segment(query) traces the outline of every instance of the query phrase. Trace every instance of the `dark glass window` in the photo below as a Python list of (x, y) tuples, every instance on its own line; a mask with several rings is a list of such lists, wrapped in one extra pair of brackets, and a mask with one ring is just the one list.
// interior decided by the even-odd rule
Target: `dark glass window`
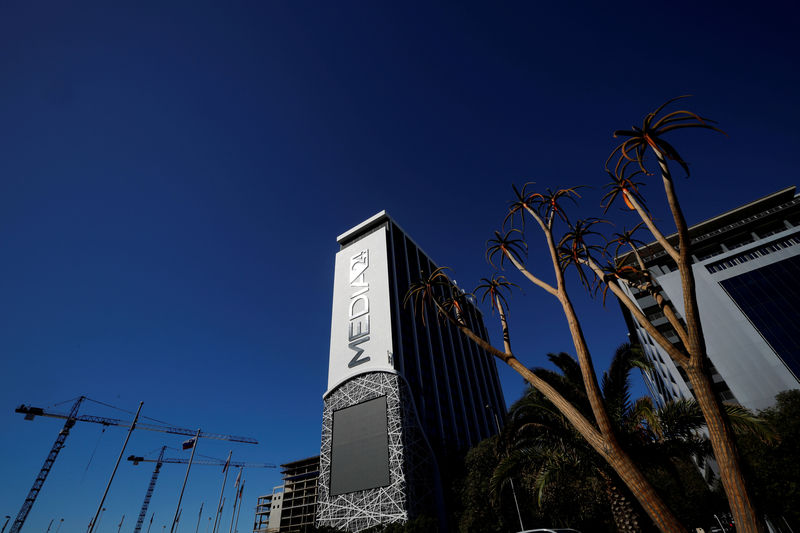
[(719, 283), (782, 360), (796, 376), (800, 376), (800, 256), (795, 256), (722, 281)]
[(459, 368), (457, 351), (453, 344), (453, 329), (450, 321), (443, 321), (442, 330), (442, 336), (443, 346), (447, 360), (446, 368), (450, 391), (452, 398), (454, 413), (453, 412), (456, 434), (459, 441), (459, 446), (467, 446), (472, 444), (469, 437), (468, 423), (464, 410), (465, 408), (463, 396), (459, 381)]
[[(395, 349), (401, 349), (402, 366), (404, 375), (410, 386), (412, 395), (418, 403), (417, 408), (423, 409), (419, 370), (419, 359), (415, 339), (412, 311), (412, 303), (399, 306), (401, 336), (399, 346), (395, 346)], [(409, 265), (408, 261), (406, 244), (413, 247), (412, 243), (397, 230), (394, 234), (394, 245), (397, 268), (398, 283), (401, 291), (407, 291), (410, 283), (419, 279), (419, 273), (416, 268), (416, 263)]]
[[(423, 426), (428, 436), (441, 435), (441, 430), (438, 421), (439, 412), (438, 396), (435, 386), (432, 362), (432, 355), (429, 343), (427, 324), (436, 319), (431, 313), (430, 306), (425, 307), (425, 322), (420, 314), (415, 314), (416, 345), (417, 349), (422, 394), (417, 399)], [(425, 265), (420, 260), (419, 249), (407, 238), (407, 251), (410, 270), (418, 272), (425, 269)], [(428, 271), (423, 274), (428, 276)]]
[[(392, 223), (389, 227), (389, 241), (387, 245), (389, 269), (388, 267), (392, 320), (391, 321), (393, 345), (393, 365), (401, 374), (405, 372), (404, 359), (402, 352), (402, 339), (400, 329), (400, 308), (409, 285), (406, 270), (405, 257), (402, 246), (402, 240), (397, 239), (398, 231)], [(400, 249), (396, 250), (399, 242)]]

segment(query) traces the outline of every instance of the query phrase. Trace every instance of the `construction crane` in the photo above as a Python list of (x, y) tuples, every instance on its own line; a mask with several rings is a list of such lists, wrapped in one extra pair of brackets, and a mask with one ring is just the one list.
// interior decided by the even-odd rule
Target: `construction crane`
[[(183, 458), (165, 458), (164, 456), (167, 446), (163, 446), (161, 449), (157, 459), (150, 459), (140, 456), (131, 455), (126, 459), (136, 465), (142, 462), (151, 462), (155, 463), (155, 467), (149, 483), (136, 525), (134, 529), (134, 533), (140, 533), (148, 508), (153, 491), (162, 465), (166, 463), (171, 464), (185, 464), (189, 463), (189, 459)], [(232, 461), (228, 463), (230, 467), (251, 468), (276, 468), (276, 464), (266, 463), (249, 463)], [(193, 460), (192, 465), (203, 465), (222, 466), (227, 462), (224, 460), (207, 457), (205, 460)]]
[[(15, 412), (24, 414), (24, 420), (32, 420), (37, 416), (57, 418), (66, 420), (56, 439), (23, 504), (8, 533), (19, 533), (59, 453), (64, 446), (65, 441), (72, 427), (78, 422), (89, 422), (101, 424), (105, 427), (112, 426), (127, 428), (131, 427), (132, 422), (114, 418), (78, 414), (79, 409), (84, 400), (96, 401), (80, 395), (67, 413), (52, 412), (45, 409), (23, 404), (16, 408)], [(183, 428), (162, 424), (137, 422), (136, 428), (141, 429), (180, 435), (188, 435), (221, 440), (253, 444), (258, 444), (257, 440), (247, 437), (235, 436), (204, 432)]]

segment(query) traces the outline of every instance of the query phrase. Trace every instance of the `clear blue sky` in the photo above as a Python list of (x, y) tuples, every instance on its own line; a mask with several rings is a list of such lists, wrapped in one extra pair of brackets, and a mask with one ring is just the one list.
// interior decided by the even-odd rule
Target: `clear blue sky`
[[(0, 6), (0, 474), (0, 516), (15, 516), (61, 425), (52, 418), (26, 422), (12, 411), (21, 402), (45, 406), (83, 394), (133, 411), (144, 400), (144, 414), (182, 426), (252, 436), (262, 444), (232, 447), (239, 460), (279, 463), (318, 454), (326, 373), (336, 235), (385, 208), (439, 264), (452, 266), (460, 285), (469, 286), (491, 272), (484, 259), (484, 243), (503, 218), (513, 184), (533, 180), (545, 186), (587, 184), (582, 213), (599, 214), (604, 159), (614, 145), (611, 130), (632, 125), (667, 98), (688, 92), (698, 95), (685, 105), (719, 121), (730, 137), (695, 131), (674, 139), (692, 165), (692, 178), (678, 181), (689, 220), (695, 222), (797, 182), (798, 13), (789, 2), (704, 5), (664, 2), (573, 5), (545, 2), (432, 6), (426, 3), (252, 2), (230, 6), (97, 3), (15, 2)], [(51, 519), (66, 518), (62, 532), (86, 530), (125, 433), (81, 423), (75, 427), (28, 520), (26, 531), (44, 531)], [(515, 348), (528, 365), (540, 365), (546, 352), (572, 349), (560, 309), (541, 292), (526, 284), (511, 304)], [(111, 532), (126, 514), (124, 530), (131, 531), (152, 467), (122, 464), (100, 528)], [(575, 292), (600, 369), (626, 333), (615, 302), (606, 309)], [(190, 531), (201, 502), (213, 509), (221, 480), (218, 468), (198, 467), (191, 476), (182, 523)], [(172, 516), (184, 469), (166, 465), (153, 499), (154, 532)], [(250, 529), (256, 493), (268, 493), (280, 480), (276, 471), (251, 471), (239, 531)], [(128, 449), (139, 455), (182, 439), (138, 431)], [(500, 368), (508, 403), (522, 392), (521, 378)], [(204, 440), (198, 452), (223, 458), (231, 446)], [(89, 404), (83, 413), (113, 415)], [(533, 246), (532, 266), (546, 267)]]

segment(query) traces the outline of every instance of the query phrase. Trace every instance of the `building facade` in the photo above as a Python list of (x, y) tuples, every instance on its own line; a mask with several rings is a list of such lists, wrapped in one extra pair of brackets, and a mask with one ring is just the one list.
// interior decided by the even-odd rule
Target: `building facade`
[(253, 528), (253, 533), (278, 533), (280, 525), (280, 502), (282, 490), (282, 486), (275, 488), (272, 494), (264, 495), (258, 497)]
[(280, 533), (302, 533), (310, 526), (315, 524), (317, 504), (320, 457), (316, 456), (281, 465), (284, 483), (282, 493), (280, 497), (281, 504), (280, 525)]
[[(502, 417), (506, 410), (494, 360), (447, 321), (440, 320), (429, 310), (424, 318), (402, 302), (411, 282), (438, 267), (384, 211), (337, 237), (340, 249), (336, 256), (328, 385), (324, 400), (317, 524), (356, 532), (381, 523), (402, 522), (423, 514), (441, 514), (442, 508), (439, 465), (446, 462), (448, 454), (464, 451), (495, 432), (494, 413)], [(479, 310), (469, 303), (463, 314), (470, 327), (483, 338), (488, 338)]]
[[(800, 367), (800, 198), (792, 186), (691, 227), (690, 232), (699, 311), (715, 388), (721, 399), (757, 410), (772, 406), (776, 393), (799, 387)], [(654, 368), (644, 374), (651, 393), (660, 403), (673, 399), (692, 397), (692, 390), (684, 373), (633, 319), (627, 310), (622, 308), (632, 336), (639, 340)], [(682, 315), (684, 309), (679, 275), (672, 260), (655, 243), (640, 248), (646, 266), (657, 281), (663, 295), (672, 302), (677, 312)], [(651, 322), (675, 345), (681, 342), (651, 296), (624, 287)]]
[(273, 493), (258, 497), (255, 520), (253, 529), (253, 533), (303, 533), (315, 525), (318, 492), (319, 464), (319, 456), (308, 458), (280, 465), (282, 470), (283, 484), (273, 489)]

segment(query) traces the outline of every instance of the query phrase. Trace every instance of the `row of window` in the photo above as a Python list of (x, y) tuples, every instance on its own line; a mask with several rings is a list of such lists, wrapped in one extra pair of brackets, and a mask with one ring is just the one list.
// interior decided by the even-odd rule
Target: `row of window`
[[(796, 205), (800, 204), (800, 195), (785, 203), (736, 221), (728, 225), (690, 239), (693, 246), (709, 239), (717, 237), (734, 229), (739, 228), (757, 220), (761, 219), (790, 208)], [(667, 255), (663, 249), (659, 249), (658, 251), (644, 258), (646, 263), (650, 263), (659, 258)], [(715, 251), (708, 253), (702, 255), (698, 260), (703, 261), (725, 252), (720, 248), (715, 247)], [(763, 234), (759, 233), (760, 238), (765, 238), (775, 233), (782, 231), (787, 228), (780, 228), (767, 231)], [(743, 245), (749, 242), (743, 242), (726, 244), (729, 250)], [(704, 248), (701, 244), (695, 248)]]
[[(425, 323), (413, 308), (402, 304), (404, 293), (421, 272), (431, 273), (437, 267), (424, 252), (394, 224), (390, 224), (390, 244), (388, 248), (390, 259), (390, 283), (395, 287), (393, 302), (400, 319), (391, 321), (396, 341), (395, 365), (409, 382), (423, 426), (434, 446), (454, 444), (458, 447), (468, 448), (495, 432), (491, 412), (483, 407), (489, 403), (501, 417), (504, 405), (499, 387), (494, 361), (473, 342), (469, 340), (446, 320), (440, 320), (432, 307), (425, 308)], [(464, 310), (464, 319), (479, 336), (488, 338), (478, 311), (470, 304)]]
[(728, 258), (705, 266), (708, 272), (713, 273), (765, 256), (783, 249), (791, 247), (800, 244), (800, 233), (796, 233), (786, 238), (769, 244)]
[(781, 211), (799, 203), (800, 203), (800, 197), (796, 197), (788, 202), (742, 219), (723, 227), (692, 239), (692, 243), (694, 244), (721, 234), (751, 222)]

